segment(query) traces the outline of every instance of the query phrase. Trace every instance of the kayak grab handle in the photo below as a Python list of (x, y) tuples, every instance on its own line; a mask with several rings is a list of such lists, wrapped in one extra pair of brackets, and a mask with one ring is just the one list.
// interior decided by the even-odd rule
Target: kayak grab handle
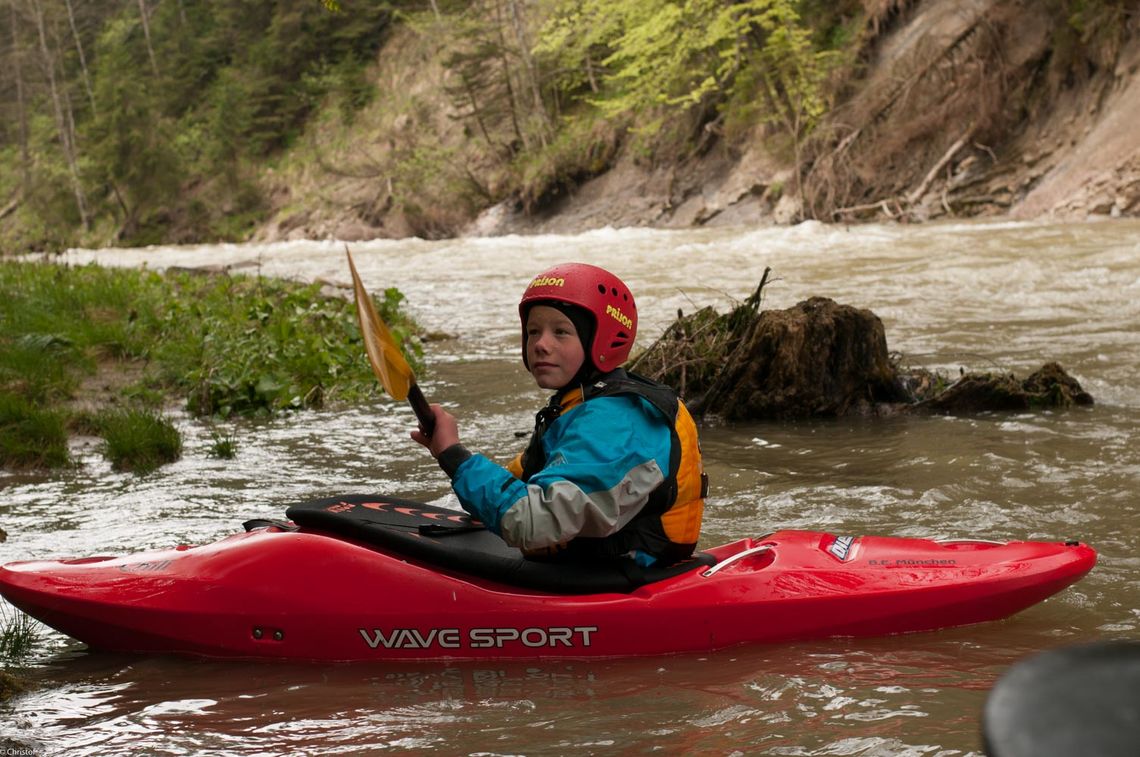
[(1008, 544), (1009, 542), (985, 538), (953, 537), (944, 538), (932, 539), (935, 543), (942, 544), (960, 543), (961, 544), (975, 543), (980, 544), (989, 544), (1001, 546)]
[(762, 545), (745, 550), (735, 554), (719, 562), (702, 573), (702, 577), (709, 577), (724, 568), (740, 560), (749, 556), (773, 550), (772, 545)]

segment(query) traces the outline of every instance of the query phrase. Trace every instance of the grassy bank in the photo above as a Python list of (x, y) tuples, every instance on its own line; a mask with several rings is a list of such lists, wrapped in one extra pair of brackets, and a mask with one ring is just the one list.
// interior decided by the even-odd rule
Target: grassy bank
[[(0, 465), (10, 468), (60, 467), (71, 463), (66, 440), (73, 433), (93, 433), (105, 439), (104, 451), (116, 468), (144, 472), (179, 456), (182, 446), (176, 430), (161, 412), (172, 399), (197, 416), (265, 415), (360, 400), (379, 391), (366, 360), (351, 300), (322, 295), (319, 286), (255, 277), (105, 268), (95, 266), (65, 267), (47, 263), (0, 261)], [(411, 324), (398, 312), (403, 295), (391, 287), (376, 306), (400, 338), (410, 334)]]

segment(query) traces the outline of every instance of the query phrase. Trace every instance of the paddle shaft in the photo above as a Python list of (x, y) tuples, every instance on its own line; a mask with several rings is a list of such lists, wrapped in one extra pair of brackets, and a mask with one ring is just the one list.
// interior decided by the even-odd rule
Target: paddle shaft
[(407, 399), (411, 406), (417, 418), (420, 429), (426, 437), (431, 437), (434, 431), (435, 425), (435, 420), (434, 415), (426, 399), (417, 384), (412, 383), (409, 389)]

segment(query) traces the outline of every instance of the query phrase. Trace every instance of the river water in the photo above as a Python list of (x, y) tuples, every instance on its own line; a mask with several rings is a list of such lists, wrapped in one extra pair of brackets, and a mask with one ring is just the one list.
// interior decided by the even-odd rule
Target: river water
[[(351, 247), (365, 284), (375, 292), (394, 285), (407, 295), (407, 309), (425, 327), (451, 336), (428, 344), (424, 393), (456, 412), (467, 445), (503, 459), (516, 451), (542, 399), (518, 361), (517, 300), (531, 275), (556, 262), (579, 259), (612, 269), (634, 288), (641, 316), (639, 345), (648, 346), (682, 309), (729, 306), (751, 294), (766, 267), (773, 268), (764, 308), (785, 308), (816, 294), (872, 310), (884, 320), (889, 347), (908, 364), (943, 370), (1002, 370), (1024, 376), (1048, 360), (1058, 360), (1096, 399), (1095, 407), (1022, 414), (714, 425), (701, 429), (712, 484), (702, 546), (791, 526), (843, 533), (1088, 541), (1101, 552), (1098, 567), (1075, 587), (1006, 621), (924, 634), (739, 648), (701, 655), (592, 662), (314, 665), (233, 663), (93, 653), (52, 631), (23, 665), (32, 689), (0, 709), (0, 732), (52, 754), (232, 755), (416, 753), (466, 754), (981, 755), (980, 716), (988, 690), (1011, 664), (1036, 651), (1096, 640), (1140, 638), (1140, 403), (1135, 378), (1140, 359), (1140, 223), (1117, 221), (1082, 225), (990, 223), (676, 231), (600, 230), (581, 235), (355, 243)], [(253, 516), (279, 516), (281, 504), (335, 492), (377, 492), (447, 503), (447, 482), (424, 452), (406, 439), (414, 420), (405, 405), (380, 399), (370, 406), (228, 425), (239, 446), (232, 462), (208, 458), (212, 429), (185, 416), (178, 421), (186, 438), (183, 460), (145, 477), (114, 473), (91, 446), (76, 446), (82, 468), (45, 478), (0, 473), (0, 524), (9, 533), (0, 560), (115, 553), (219, 539)], [(228, 264), (254, 274), (348, 281), (342, 243), (292, 243), (68, 252), (67, 261), (160, 267)]]

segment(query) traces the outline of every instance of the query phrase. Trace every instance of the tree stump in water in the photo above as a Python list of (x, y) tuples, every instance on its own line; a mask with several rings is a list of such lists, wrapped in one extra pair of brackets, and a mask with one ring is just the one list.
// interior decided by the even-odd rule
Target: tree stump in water
[(709, 307), (678, 319), (653, 346), (633, 360), (629, 368), (675, 388), (696, 415), (715, 415), (727, 420), (793, 419), (893, 413), (911, 411), (953, 414), (1093, 404), (1092, 398), (1057, 363), (1049, 363), (1022, 382), (1011, 375), (966, 374), (953, 383), (945, 376), (920, 369), (903, 373), (889, 355), (883, 322), (871, 311), (844, 305), (816, 296), (783, 311), (758, 311), (765, 278), (750, 299), (723, 317)]
[(786, 310), (759, 313), (732, 357), (723, 365), (717, 381), (697, 403), (698, 411), (712, 413), (728, 419), (759, 418), (782, 419), (867, 413), (876, 405), (906, 401), (888, 356), (885, 333), (881, 320), (869, 311), (838, 304), (828, 298), (814, 297)]

